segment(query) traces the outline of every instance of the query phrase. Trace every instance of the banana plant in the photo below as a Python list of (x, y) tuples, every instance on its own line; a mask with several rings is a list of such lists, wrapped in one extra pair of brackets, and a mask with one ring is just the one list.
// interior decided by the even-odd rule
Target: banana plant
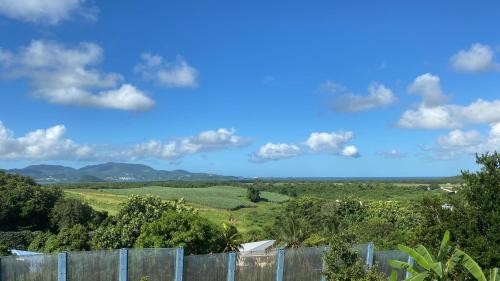
[[(413, 249), (404, 245), (399, 245), (398, 248), (411, 256), (421, 269), (421, 271), (414, 268), (412, 264), (396, 260), (391, 260), (390, 265), (397, 269), (404, 269), (412, 275), (406, 281), (448, 281), (452, 280), (452, 274), (457, 266), (463, 266), (477, 281), (487, 281), (486, 277), (481, 268), (471, 257), (461, 250), (455, 247), (450, 244), (450, 234), (447, 230), (440, 245), (438, 254), (435, 258), (423, 245), (418, 245)], [(389, 280), (393, 281), (397, 279), (397, 275), (394, 271)], [(489, 278), (496, 278), (491, 276), (496, 275), (491, 272)]]

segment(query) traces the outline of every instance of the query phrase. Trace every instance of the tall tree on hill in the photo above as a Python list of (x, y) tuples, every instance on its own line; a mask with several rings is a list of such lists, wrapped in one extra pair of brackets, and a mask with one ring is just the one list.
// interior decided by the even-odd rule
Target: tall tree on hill
[(256, 202), (260, 201), (261, 197), (260, 196), (260, 191), (254, 187), (251, 187), (247, 188), (247, 198), (252, 202)]

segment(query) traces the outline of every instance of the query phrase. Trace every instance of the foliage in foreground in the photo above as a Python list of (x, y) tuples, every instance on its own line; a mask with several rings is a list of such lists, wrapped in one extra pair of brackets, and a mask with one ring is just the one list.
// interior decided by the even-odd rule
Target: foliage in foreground
[(432, 250), (437, 251), (440, 246), (440, 239), (447, 229), (453, 230), (453, 239), (461, 249), (471, 256), (484, 268), (500, 267), (500, 159), (500, 155), (496, 152), (475, 157), (477, 164), (481, 165), (480, 171), (474, 173), (467, 171), (462, 171), (464, 183), (460, 191), (454, 197), (442, 199), (437, 198), (424, 200), (418, 207), (424, 221), (422, 225), (417, 231), (418, 242), (427, 245)]
[(146, 223), (142, 226), (141, 233), (137, 239), (135, 245), (138, 248), (164, 248), (183, 247), (186, 254), (205, 254), (213, 252), (218, 252), (223, 246), (223, 242), (218, 227), (207, 219), (200, 216), (194, 213), (179, 213), (171, 211), (165, 211), (159, 220)]
[[(452, 246), (450, 242), (450, 232), (446, 231), (442, 240), (437, 256), (433, 256), (423, 245), (418, 245), (413, 249), (403, 245), (399, 245), (399, 249), (405, 252), (412, 257), (421, 269), (416, 269), (414, 265), (409, 264), (405, 262), (394, 260), (390, 261), (391, 266), (400, 269), (405, 269), (410, 272), (412, 276), (406, 280), (422, 280), (442, 281), (457, 280), (456, 273), (461, 269), (463, 269), (476, 279), (474, 280), (482, 281), (486, 281), (486, 277), (481, 268), (470, 256), (455, 246)], [(393, 273), (390, 280), (395, 279), (395, 273)], [(458, 279), (464, 279), (468, 277), (463, 276)]]
[(330, 240), (328, 252), (324, 255), (324, 260), (326, 268), (324, 274), (328, 280), (335, 281), (382, 281), (387, 280), (384, 274), (378, 272), (376, 268), (367, 269), (365, 264), (362, 261), (358, 253), (352, 248), (352, 244), (349, 237), (341, 235), (335, 235)]

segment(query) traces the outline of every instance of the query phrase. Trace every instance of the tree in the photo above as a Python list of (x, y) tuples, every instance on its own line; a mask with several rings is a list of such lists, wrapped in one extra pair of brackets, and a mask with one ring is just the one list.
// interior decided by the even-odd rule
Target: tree
[(70, 228), (76, 224), (87, 225), (91, 224), (96, 225), (100, 224), (105, 218), (108, 214), (99, 212), (93, 210), (91, 206), (77, 199), (71, 198), (66, 198), (58, 200), (50, 214), (51, 223), (55, 229)]
[(140, 248), (155, 247), (166, 248), (179, 247), (183, 247), (186, 254), (205, 254), (213, 252), (220, 252), (224, 246), (221, 237), (221, 230), (207, 219), (196, 214), (188, 212), (183, 212), (165, 211), (160, 219), (150, 222), (144, 224), (141, 229), (141, 233), (137, 239), (135, 246)]
[(24, 231), (14, 231), (12, 232), (0, 232), (0, 247), (3, 247), (7, 249), (11, 249), (26, 250), (38, 232)]
[(308, 197), (298, 197), (287, 202), (277, 214), (274, 219), (273, 224), (269, 227), (268, 231), (277, 241), (287, 247), (298, 247), (312, 234), (321, 232), (325, 227), (325, 218), (321, 208), (325, 204), (325, 200)]
[(247, 198), (252, 202), (256, 202), (260, 201), (261, 197), (260, 196), (260, 191), (254, 187), (248, 187), (247, 190)]
[(90, 250), (90, 239), (89, 232), (87, 228), (80, 224), (76, 224), (70, 228), (62, 228), (57, 234), (53, 234), (49, 232), (43, 232), (36, 236), (29, 248), (34, 251), (40, 251), (48, 253), (64, 251), (75, 251)]
[(222, 225), (221, 240), (223, 247), (222, 252), (239, 252), (241, 245), (241, 235), (238, 231), (235, 225), (231, 223), (223, 223)]
[(460, 247), (471, 256), (484, 268), (498, 267), (500, 263), (500, 231), (500, 188), (500, 155), (495, 152), (491, 154), (477, 155), (475, 160), (481, 167), (480, 171), (474, 173), (467, 171), (462, 171), (463, 185), (456, 195), (439, 198), (425, 198), (420, 205), (420, 211), (424, 219), (417, 236), (419, 243), (428, 245), (431, 250), (437, 250), (439, 246), (439, 239), (447, 229), (453, 229), (453, 238)]
[(0, 172), (0, 231), (37, 230), (47, 230), (50, 226), (49, 214), (56, 201), (63, 197), (60, 189), (49, 187), (43, 187), (37, 184), (31, 178), (18, 175), (7, 174), (1, 171)]
[(472, 228), (464, 233), (457, 233), (457, 242), (470, 254), (478, 258), (479, 263), (484, 267), (492, 267), (500, 265), (500, 177), (500, 155), (496, 151), (491, 154), (486, 153), (480, 156), (476, 156), (476, 163), (482, 166), (480, 171), (473, 173), (466, 171), (461, 172), (464, 182), (463, 188), (457, 193), (463, 197), (466, 204), (459, 206), (453, 211), (464, 212), (467, 216), (467, 221), (458, 221), (454, 220), (458, 229), (464, 229), (458, 225), (467, 222), (472, 222)]
[(352, 238), (344, 235), (334, 235), (330, 238), (329, 249), (324, 258), (326, 269), (324, 273), (328, 280), (337, 281), (382, 281), (386, 280), (385, 276), (374, 268), (368, 270), (360, 258), (358, 253), (353, 250)]
[(194, 209), (187, 206), (182, 200), (174, 201), (162, 201), (159, 197), (151, 196), (141, 196), (133, 195), (125, 202), (119, 212), (116, 216), (106, 220), (95, 230), (92, 239), (92, 245), (94, 249), (107, 249), (130, 248), (134, 246), (137, 238), (141, 233), (141, 228), (143, 224), (160, 219), (164, 212), (169, 211), (188, 213), (195, 213)]
[(422, 270), (421, 271), (417, 270), (414, 266), (402, 261), (394, 260), (390, 261), (391, 266), (400, 269), (407, 269), (413, 276), (406, 280), (420, 280), (447, 281), (456, 280), (453, 275), (459, 265), (469, 272), (477, 281), (486, 281), (486, 278), (481, 268), (471, 257), (461, 250), (456, 247), (451, 245), (450, 240), (450, 235), (449, 231), (446, 231), (443, 237), (437, 256), (433, 256), (423, 245), (418, 245), (413, 249), (403, 245), (399, 245), (399, 249), (411, 256)]

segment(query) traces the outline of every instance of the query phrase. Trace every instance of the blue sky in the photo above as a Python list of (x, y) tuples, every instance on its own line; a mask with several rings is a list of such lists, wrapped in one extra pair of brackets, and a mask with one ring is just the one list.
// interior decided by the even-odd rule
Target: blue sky
[(475, 169), (473, 153), (500, 149), (500, 4), (488, 0), (480, 4), (452, 1), (420, 1), (413, 3), (397, 1), (307, 1), (218, 1), (209, 3), (197, 1), (108, 1), (60, 0), (20, 1), (0, 0), (0, 168), (22, 167), (29, 164), (48, 163), (77, 166), (110, 161), (144, 163), (160, 169), (175, 169), (243, 176), (454, 176), (462, 169)]

